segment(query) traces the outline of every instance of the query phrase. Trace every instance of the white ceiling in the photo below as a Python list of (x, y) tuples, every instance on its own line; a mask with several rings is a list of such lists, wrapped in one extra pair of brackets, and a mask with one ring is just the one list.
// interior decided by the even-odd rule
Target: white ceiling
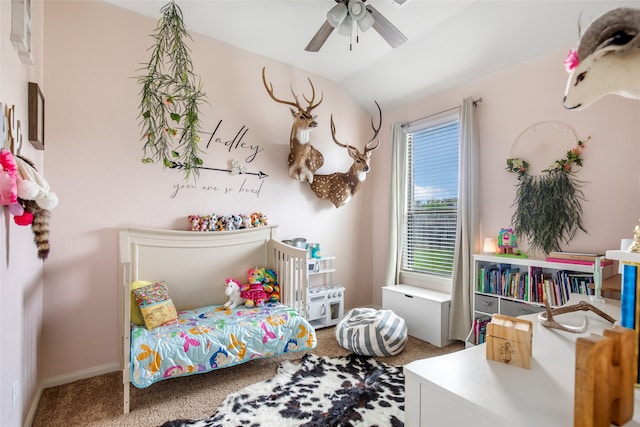
[[(326, 13), (336, 4), (334, 0), (175, 0), (183, 13), (188, 32), (201, 34), (291, 65), (337, 82), (367, 110), (372, 110), (374, 98), (386, 109), (397, 107), (560, 47), (577, 44), (579, 21), (583, 32), (589, 23), (603, 13), (619, 6), (640, 7), (640, 1), (599, 1), (515, 0), (487, 1), (483, 0), (461, 1), (412, 0), (399, 7), (390, 0), (367, 0), (408, 37), (408, 42), (393, 50), (373, 28), (360, 35), (359, 43), (353, 42), (353, 50), (349, 51), (349, 38), (334, 31), (318, 53), (305, 52), (304, 48), (326, 19)], [(160, 9), (170, 0), (104, 0), (109, 3), (156, 19), (160, 18)]]

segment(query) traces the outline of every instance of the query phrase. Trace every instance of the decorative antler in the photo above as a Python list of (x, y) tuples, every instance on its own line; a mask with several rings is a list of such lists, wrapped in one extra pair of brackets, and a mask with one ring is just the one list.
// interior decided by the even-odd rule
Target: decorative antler
[(310, 78), (308, 78), (312, 91), (312, 96), (311, 100), (307, 99), (303, 93), (303, 97), (308, 104), (307, 108), (303, 109), (299, 102), (298, 96), (290, 85), (290, 89), (293, 96), (295, 100), (295, 102), (285, 100), (277, 98), (274, 94), (273, 84), (271, 82), (267, 83), (265, 75), (266, 67), (263, 67), (262, 72), (262, 80), (265, 88), (272, 99), (277, 102), (297, 108), (300, 111), (304, 111), (309, 113), (318, 106), (320, 105), (323, 100), (323, 95), (318, 103), (314, 105), (313, 103), (315, 99), (315, 89), (313, 84)]
[[(380, 142), (378, 136), (382, 122), (382, 113), (379, 104), (375, 102), (379, 111), (379, 123), (377, 127), (373, 124), (373, 117), (371, 120), (371, 125), (374, 132), (373, 137), (366, 143), (362, 153), (356, 148), (350, 145), (340, 142), (336, 136), (336, 129), (332, 114), (331, 119), (331, 132), (333, 141), (339, 146), (347, 149), (350, 156), (354, 161), (349, 170), (345, 173), (338, 172), (327, 175), (316, 174), (310, 188), (319, 198), (330, 200), (336, 208), (340, 207), (349, 202), (352, 198), (363, 186), (366, 179), (366, 175), (370, 170), (370, 160), (371, 152), (378, 148)], [(373, 146), (369, 145), (375, 140), (378, 142)]]
[(311, 111), (317, 107), (323, 100), (323, 95), (318, 103), (314, 104), (316, 95), (314, 86), (310, 78), (308, 79), (312, 90), (312, 96), (310, 100), (303, 94), (303, 97), (308, 104), (306, 109), (302, 108), (297, 95), (290, 86), (291, 92), (296, 102), (280, 99), (275, 96), (272, 83), (267, 83), (265, 75), (265, 67), (262, 68), (262, 79), (266, 90), (270, 97), (276, 102), (294, 107), (291, 111), (294, 121), (291, 131), (290, 138), (290, 150), (288, 158), (289, 173), (291, 177), (300, 181), (306, 180), (312, 184), (315, 171), (319, 169), (324, 163), (324, 159), (322, 154), (309, 143), (309, 132), (317, 126), (316, 117), (311, 115)]

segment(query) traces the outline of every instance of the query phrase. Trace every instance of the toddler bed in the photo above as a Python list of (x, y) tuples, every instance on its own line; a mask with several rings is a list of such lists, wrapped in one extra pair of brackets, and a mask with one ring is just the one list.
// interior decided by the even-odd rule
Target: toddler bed
[[(169, 378), (195, 374), (235, 365), (257, 358), (269, 357), (291, 352), (311, 350), (317, 345), (314, 328), (306, 321), (306, 251), (281, 243), (275, 239), (276, 225), (230, 231), (200, 232), (136, 228), (120, 229), (121, 303), (124, 400), (124, 413), (128, 413), (130, 404), (130, 383), (140, 389)], [(231, 309), (223, 307), (228, 298), (224, 293), (225, 279), (231, 277), (242, 283), (246, 283), (248, 269), (262, 267), (275, 271), (280, 288), (280, 302), (249, 308), (242, 306)], [(166, 325), (148, 329), (144, 324), (136, 325), (140, 313), (130, 290), (149, 283), (144, 289), (149, 294), (160, 290), (162, 304), (174, 304), (177, 311), (177, 319)]]

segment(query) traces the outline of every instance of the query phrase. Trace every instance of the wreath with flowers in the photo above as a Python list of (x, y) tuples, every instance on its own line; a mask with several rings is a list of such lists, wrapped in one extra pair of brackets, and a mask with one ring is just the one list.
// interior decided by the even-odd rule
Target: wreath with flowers
[(583, 166), (582, 154), (589, 136), (586, 141), (579, 140), (576, 146), (566, 152), (565, 157), (555, 161), (539, 175), (528, 175), (529, 162), (519, 158), (508, 158), (506, 170), (517, 175), (518, 180), (514, 205), (516, 209), (512, 218), (512, 224), (518, 237), (528, 239), (530, 250), (543, 252), (547, 254), (553, 251), (560, 251), (562, 243), (569, 243), (575, 236), (578, 230), (586, 231), (582, 219), (582, 209), (581, 202), (585, 200), (583, 192), (579, 189), (584, 184), (575, 178), (575, 172), (572, 166)]

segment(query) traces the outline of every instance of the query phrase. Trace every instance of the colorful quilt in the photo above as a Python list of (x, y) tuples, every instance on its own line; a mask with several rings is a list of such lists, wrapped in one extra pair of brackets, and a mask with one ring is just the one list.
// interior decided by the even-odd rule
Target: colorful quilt
[(290, 307), (280, 304), (269, 304), (253, 308), (237, 307), (229, 310), (219, 305), (214, 305), (192, 310), (178, 312), (178, 323), (148, 330), (143, 326), (132, 325), (131, 338), (131, 381), (137, 388), (145, 388), (156, 382), (173, 377), (190, 375), (239, 364), (253, 359), (269, 357), (286, 353), (310, 350), (316, 347), (317, 342), (314, 329), (306, 320)]

